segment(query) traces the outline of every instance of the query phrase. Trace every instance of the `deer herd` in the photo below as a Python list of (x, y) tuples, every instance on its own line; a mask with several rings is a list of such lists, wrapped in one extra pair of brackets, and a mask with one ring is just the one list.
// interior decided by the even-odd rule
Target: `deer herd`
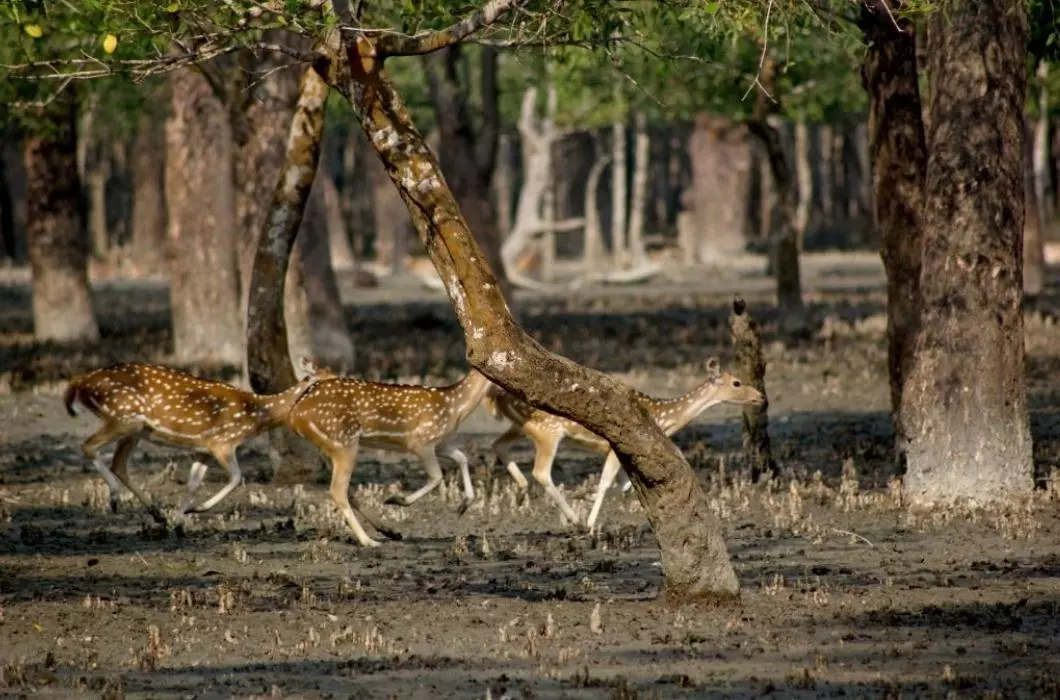
[[(200, 461), (193, 462), (177, 517), (213, 509), (243, 482), (235, 450), (248, 439), (282, 426), (314, 445), (331, 464), (330, 496), (361, 546), (380, 545), (366, 533), (357, 515), (389, 539), (400, 539), (400, 535), (365, 513), (348, 491), (360, 446), (416, 455), (427, 474), (427, 484), (412, 493), (391, 495), (385, 502), (408, 507), (436, 489), (444, 479), (439, 460), (455, 463), (460, 470), (464, 497), (459, 513), (463, 513), (476, 497), (466, 455), (452, 441), (461, 424), (483, 400), (492, 415), (511, 424), (493, 443), (490, 452), (502, 461), (525, 498), (529, 484), (510, 453), (511, 445), (526, 436), (533, 444), (535, 453), (532, 476), (572, 524), (580, 520), (552, 479), (552, 466), (560, 444), (566, 437), (574, 446), (606, 457), (586, 527), (594, 530), (604, 498), (619, 472), (620, 462), (607, 441), (571, 420), (545, 412), (509, 394), (473, 368), (457, 383), (442, 387), (383, 383), (342, 376), (304, 357), (298, 362), (297, 383), (279, 394), (261, 395), (218, 381), (208, 380), (162, 365), (136, 362), (120, 363), (73, 377), (63, 399), (71, 417), (84, 407), (103, 422), (81, 447), (109, 488), (111, 509), (116, 511), (122, 487), (127, 488), (161, 525), (168, 522), (160, 507), (128, 477), (128, 459), (141, 440), (186, 448), (212, 457), (227, 471), (228, 481), (212, 496), (196, 502), (208, 467)], [(717, 359), (707, 360), (705, 381), (680, 397), (663, 399), (635, 393), (666, 436), (672, 436), (709, 407), (723, 403), (754, 405), (763, 403), (762, 393), (721, 370)], [(99, 452), (111, 442), (117, 444), (109, 467)]]

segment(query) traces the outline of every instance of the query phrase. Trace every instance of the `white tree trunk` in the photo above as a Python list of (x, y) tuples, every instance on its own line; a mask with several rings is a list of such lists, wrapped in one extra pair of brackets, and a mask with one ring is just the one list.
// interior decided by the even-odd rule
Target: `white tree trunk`
[(629, 232), (629, 248), (632, 263), (634, 267), (642, 265), (646, 259), (644, 236), (650, 165), (651, 138), (647, 130), (646, 117), (641, 111), (635, 118), (634, 165), (632, 195), (630, 207)]
[(611, 199), (612, 207), (611, 230), (611, 252), (614, 263), (618, 268), (626, 267), (629, 262), (629, 246), (626, 238), (627, 228), (627, 207), (628, 203), (627, 182), (627, 156), (626, 127), (624, 121), (616, 120), (612, 126), (612, 176)]
[(606, 253), (599, 213), (599, 200), (598, 193), (600, 181), (605, 170), (610, 161), (610, 156), (602, 149), (598, 135), (594, 135), (596, 158), (587, 178), (585, 198), (585, 223), (583, 255), (583, 271), (587, 273), (596, 273), (602, 269), (606, 261)]
[(800, 120), (796, 122), (794, 131), (796, 175), (797, 180), (798, 200), (794, 225), (799, 250), (802, 250), (805, 233), (809, 225), (813, 199), (813, 172), (810, 155), (809, 130), (804, 120)]
[(1052, 190), (1050, 182), (1049, 157), (1049, 98), (1046, 82), (1049, 66), (1048, 62), (1042, 61), (1038, 64), (1037, 75), (1039, 79), (1038, 118), (1035, 123), (1033, 138), (1033, 160), (1034, 186), (1037, 197), (1040, 216), (1040, 223), (1044, 230), (1055, 214), (1056, 203), (1051, 196)]

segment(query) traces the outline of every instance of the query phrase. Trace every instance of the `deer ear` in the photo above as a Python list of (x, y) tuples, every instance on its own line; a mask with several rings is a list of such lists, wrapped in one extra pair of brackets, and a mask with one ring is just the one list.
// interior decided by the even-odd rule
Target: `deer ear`
[(308, 356), (300, 356), (298, 363), (298, 367), (299, 373), (303, 376), (300, 378), (307, 378), (316, 374), (319, 368), (312, 358)]
[(720, 363), (717, 357), (711, 357), (706, 361), (705, 366), (708, 373), (716, 377), (720, 375)]

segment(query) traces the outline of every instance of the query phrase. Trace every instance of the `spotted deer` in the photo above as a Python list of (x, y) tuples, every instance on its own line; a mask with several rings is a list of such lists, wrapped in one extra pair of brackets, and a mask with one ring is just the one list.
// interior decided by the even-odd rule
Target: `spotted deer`
[(359, 447), (363, 446), (412, 454), (419, 458), (428, 475), (428, 483), (411, 494), (394, 494), (386, 502), (408, 507), (435, 489), (443, 479), (439, 458), (458, 464), (463, 482), (464, 498), (461, 513), (475, 496), (466, 456), (448, 440), (481, 401), (491, 382), (474, 368), (462, 379), (453, 385), (442, 387), (380, 383), (345, 377), (320, 381), (305, 391), (294, 405), (288, 417), (287, 427), (314, 445), (330, 461), (332, 470), (329, 494), (362, 546), (379, 546), (379, 542), (370, 538), (359, 523), (349, 502), (349, 489)]
[[(329, 369), (318, 367), (310, 358), (301, 358), (299, 365), (299, 382), (279, 394), (259, 395), (219, 381), (203, 379), (163, 365), (136, 362), (120, 363), (75, 376), (70, 381), (63, 398), (67, 411), (72, 417), (78, 415), (78, 407), (83, 407), (103, 421), (102, 426), (82, 444), (82, 450), (109, 486), (111, 510), (116, 512), (121, 486), (128, 488), (157, 522), (165, 524), (166, 520), (160, 508), (128, 478), (128, 459), (141, 439), (160, 444), (190, 448), (196, 452), (210, 454), (228, 472), (228, 483), (212, 496), (193, 508), (194, 494), (201, 485), (206, 472), (206, 465), (196, 461), (192, 466), (185, 497), (179, 509), (180, 514), (205, 511), (217, 505), (241, 483), (241, 472), (234, 452), (238, 446), (255, 436), (282, 424), (295, 400), (322, 378), (336, 376)], [(109, 469), (98, 452), (113, 441), (118, 443)]]
[[(502, 460), (524, 494), (528, 486), (527, 480), (510, 455), (510, 446), (525, 436), (534, 443), (535, 455), (532, 476), (540, 484), (570, 522), (577, 523), (578, 518), (552, 480), (552, 468), (560, 443), (565, 439), (572, 441), (575, 447), (588, 452), (607, 455), (586, 527), (592, 531), (606, 492), (612, 484), (620, 468), (618, 459), (606, 440), (573, 421), (533, 407), (494, 385), (489, 391), (485, 399), (488, 408), (495, 418), (509, 420), (512, 426), (492, 443), (492, 450)], [(763, 394), (726, 372), (722, 373), (717, 358), (710, 358), (706, 364), (708, 378), (686, 394), (673, 398), (655, 398), (639, 392), (634, 393), (644, 404), (662, 431), (669, 437), (679, 431), (706, 409), (721, 403), (744, 404), (759, 404), (763, 402)]]

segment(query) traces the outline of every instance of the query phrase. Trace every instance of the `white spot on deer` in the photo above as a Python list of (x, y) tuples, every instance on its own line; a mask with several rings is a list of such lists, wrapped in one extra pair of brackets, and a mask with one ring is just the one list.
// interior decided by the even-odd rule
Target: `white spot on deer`
[(475, 327), (472, 333), (472, 337), (477, 340), (483, 338), (485, 334), (481, 328)]

